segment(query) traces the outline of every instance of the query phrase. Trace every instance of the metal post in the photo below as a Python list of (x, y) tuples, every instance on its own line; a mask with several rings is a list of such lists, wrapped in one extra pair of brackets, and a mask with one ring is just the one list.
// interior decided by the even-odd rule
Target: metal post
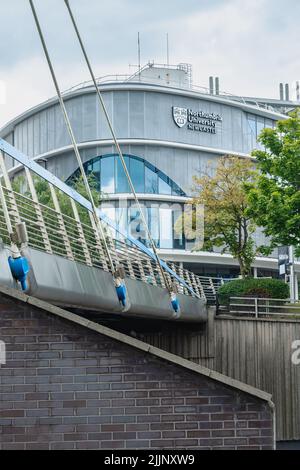
[(289, 101), (289, 85), (287, 82), (285, 85), (285, 100), (288, 101)]
[(52, 254), (52, 250), (50, 241), (48, 235), (47, 230), (42, 212), (37, 195), (32, 177), (30, 171), (26, 166), (25, 169), (25, 173), (27, 180), (29, 188), (31, 194), (35, 209), (37, 218), (37, 223), (39, 226), (42, 236), (46, 252)]
[(258, 318), (258, 299), (256, 298), (254, 299), (255, 305), (255, 318)]
[(141, 53), (140, 38), (140, 34), (138, 31), (138, 64), (139, 78), (139, 82), (141, 79), (141, 75), (140, 77), (141, 69)]
[(3, 190), (1, 180), (1, 176), (0, 179), (0, 198), (4, 215), (6, 226), (10, 237), (13, 233), (13, 231), (12, 224), (10, 218), (9, 212), (7, 206), (5, 196)]
[(68, 258), (74, 261), (74, 258), (70, 242), (64, 222), (64, 220), (61, 211), (59, 202), (56, 194), (55, 189), (52, 184), (49, 183), (50, 190), (55, 210), (57, 214), (58, 223), (60, 227), (60, 231), (63, 238), (66, 252)]
[(214, 94), (214, 81), (212, 76), (210, 76), (209, 79), (209, 92), (210, 94)]
[(7, 189), (8, 198), (10, 201), (11, 206), (14, 212), (15, 217), (17, 223), (21, 222), (21, 221), (18, 208), (15, 197), (13, 191), (11, 183), (6, 167), (4, 157), (4, 155), (2, 151), (0, 151), (0, 169), (2, 173), (4, 180), (6, 191)]
[(108, 266), (107, 261), (103, 247), (101, 241), (101, 237), (100, 237), (96, 227), (96, 224), (93, 216), (91, 212), (89, 212), (89, 215), (91, 223), (92, 228), (94, 233), (96, 244), (96, 248), (98, 249), (103, 267), (104, 270), (110, 272), (110, 270)]
[(87, 193), (90, 202), (92, 207), (92, 213), (95, 220), (95, 228), (99, 231), (99, 235), (103, 242), (104, 248), (110, 264), (112, 272), (114, 275), (115, 267), (107, 245), (103, 228), (102, 223), (97, 214), (97, 210), (90, 186), (86, 175), (81, 157), (67, 110), (62, 95), (48, 51), (46, 44), (39, 21), (34, 5), (33, 0), (29, 0), (33, 15), (44, 52), (49, 68), (56, 91), (64, 119), (79, 167)]
[[(5, 197), (5, 193), (4, 193), (1, 180), (1, 176), (3, 176), (6, 185), (11, 189), (11, 184), (6, 169), (3, 152), (0, 151), (0, 170), (2, 171), (2, 175), (0, 175), (0, 199), (2, 204), (5, 221), (11, 243), (11, 248), (12, 256), (16, 258), (20, 256), (20, 252), (14, 240), (13, 242), (14, 236), (14, 232), (10, 214)], [(20, 222), (18, 210), (17, 206), (12, 193), (10, 194), (13, 198), (12, 202), (15, 208), (17, 216), (17, 221)]]
[(294, 302), (295, 300), (295, 276), (294, 259), (294, 255), (293, 248), (291, 245), (289, 248), (289, 253), (290, 273), (290, 280), (289, 284), (290, 288), (290, 298), (291, 302)]
[[(99, 88), (88, 56), (76, 22), (69, 3), (69, 0), (64, 0), (70, 16), (76, 34), (84, 57), (92, 79), (94, 86), (97, 95), (106, 119), (110, 131), (118, 154), (124, 171), (126, 176), (132, 193), (136, 202), (141, 215), (141, 218), (149, 240), (160, 271), (166, 288), (168, 289), (170, 294), (172, 293), (172, 286), (169, 281), (169, 279), (161, 264), (154, 241), (138, 198), (130, 175), (121, 149), (105, 104)], [(32, 4), (32, 0), (28, 1)]]
[(279, 87), (280, 99), (282, 101), (284, 101), (284, 88), (283, 83), (280, 83)]
[(167, 46), (167, 66), (169, 66), (169, 36), (167, 32), (166, 36)]
[(299, 293), (298, 280), (298, 276), (295, 272), (295, 301), (297, 301), (298, 303), (299, 299)]
[(85, 237), (83, 229), (81, 223), (79, 215), (75, 201), (71, 198), (70, 199), (72, 209), (76, 223), (79, 236), (79, 241), (82, 247), (86, 262), (87, 265), (92, 266), (92, 262)]

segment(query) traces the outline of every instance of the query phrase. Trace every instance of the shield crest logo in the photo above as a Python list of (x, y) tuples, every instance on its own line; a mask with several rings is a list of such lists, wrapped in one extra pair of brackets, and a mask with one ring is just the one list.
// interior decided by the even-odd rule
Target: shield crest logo
[(178, 127), (183, 127), (187, 122), (187, 109), (185, 108), (177, 107), (173, 107), (173, 118)]

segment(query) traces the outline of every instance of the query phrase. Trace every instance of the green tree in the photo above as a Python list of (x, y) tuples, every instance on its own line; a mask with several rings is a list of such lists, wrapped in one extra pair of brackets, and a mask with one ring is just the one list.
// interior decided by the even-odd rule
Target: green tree
[[(248, 277), (251, 272), (251, 266), (259, 249), (255, 245), (252, 235), (256, 228), (252, 218), (247, 213), (247, 197), (244, 190), (244, 184), (252, 181), (256, 174), (252, 161), (230, 156), (224, 156), (219, 160), (213, 176), (194, 177), (193, 198), (192, 202), (194, 206), (199, 204), (204, 205), (204, 232), (203, 249), (210, 251), (215, 247), (222, 247), (222, 253), (229, 253), (239, 262), (241, 277)], [(191, 238), (191, 232), (196, 226), (196, 210), (192, 210), (176, 222), (174, 230), (179, 231), (183, 224), (186, 237)], [(187, 218), (193, 218), (192, 222), (183, 220)]]
[[(54, 208), (54, 206), (48, 182), (37, 175), (33, 175), (33, 179), (35, 188), (39, 202), (45, 206), (52, 208)], [(56, 192), (60, 207), (62, 213), (73, 218), (74, 216), (69, 196), (62, 192), (56, 189)], [(31, 199), (31, 195), (26, 183), (26, 179), (24, 175), (15, 177), (12, 183), (13, 189), (16, 192), (23, 194)], [(103, 195), (99, 192), (96, 179), (93, 174), (89, 174), (88, 180), (96, 206), (100, 205)], [(88, 199), (87, 193), (82, 176), (80, 176), (72, 181), (72, 186), (79, 194)], [(90, 218), (87, 210), (77, 203), (77, 207), (81, 222), (90, 225)]]
[(251, 153), (257, 159), (257, 167), (260, 173), (254, 182), (246, 185), (247, 194), (249, 205), (247, 213), (249, 217), (253, 217), (257, 224), (264, 228), (264, 233), (271, 238), (270, 248), (265, 248), (266, 252), (279, 245), (294, 245), (296, 255), (300, 257), (300, 116), (299, 111), (291, 113), (290, 118), (278, 122), (275, 129), (264, 129), (259, 136), (259, 140), (264, 146), (265, 150), (256, 150)]

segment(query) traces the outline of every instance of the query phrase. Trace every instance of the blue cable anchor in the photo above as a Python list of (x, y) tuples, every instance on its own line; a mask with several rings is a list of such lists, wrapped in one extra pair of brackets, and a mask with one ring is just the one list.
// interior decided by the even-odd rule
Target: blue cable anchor
[(171, 303), (172, 307), (175, 313), (175, 316), (176, 318), (180, 316), (180, 304), (178, 299), (176, 293), (172, 292), (170, 293)]
[(121, 284), (118, 286), (116, 286), (116, 289), (119, 301), (122, 303), (123, 307), (127, 306), (126, 305), (126, 298), (127, 292), (125, 284)]
[(30, 269), (29, 264), (26, 258), (21, 256), (14, 258), (11, 256), (9, 256), (8, 261), (12, 274), (12, 275), (15, 279), (21, 283), (22, 290), (25, 291), (27, 288), (27, 275)]
[(115, 285), (118, 298), (123, 307), (126, 307), (127, 293), (127, 291), (125, 283), (124, 284), (125, 272), (123, 266), (118, 266), (114, 274)]

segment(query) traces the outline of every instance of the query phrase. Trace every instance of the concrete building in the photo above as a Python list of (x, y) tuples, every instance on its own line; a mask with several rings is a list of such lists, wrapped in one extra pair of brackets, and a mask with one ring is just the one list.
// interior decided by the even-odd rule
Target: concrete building
[[(221, 255), (217, 249), (213, 252), (191, 251), (194, 242), (186, 240), (183, 234), (175, 232), (174, 224), (191, 195), (192, 177), (213, 171), (219, 157), (226, 154), (248, 158), (251, 150), (259, 145), (256, 138), (264, 127), (273, 127), (277, 120), (286, 118), (286, 112), (298, 106), (299, 102), (290, 101), (288, 93), (277, 101), (255, 98), (243, 98), (221, 93), (219, 79), (210, 78), (210, 88), (195, 87), (192, 83), (191, 65), (183, 64), (176, 66), (157, 66), (150, 63), (131, 77), (117, 76), (98, 81), (117, 136), (126, 159), (133, 182), (144, 208), (151, 232), (163, 258), (181, 263), (198, 274), (203, 275), (232, 277), (238, 274), (238, 265), (230, 255)], [(130, 194), (124, 172), (116, 155), (111, 136), (94, 90), (90, 83), (83, 83), (65, 93), (66, 104), (87, 172), (95, 174), (98, 187), (106, 196), (104, 210), (121, 226), (145, 242), (139, 213)], [(26, 154), (40, 162), (61, 179), (71, 182), (78, 169), (57, 99), (53, 98), (23, 113), (1, 129), (0, 135)], [(253, 273), (262, 276), (277, 275), (277, 253), (273, 253), (273, 257), (256, 259)], [(262, 232), (255, 234), (257, 244), (262, 244), (266, 241)], [(296, 263), (296, 272), (300, 273), (300, 263)]]

